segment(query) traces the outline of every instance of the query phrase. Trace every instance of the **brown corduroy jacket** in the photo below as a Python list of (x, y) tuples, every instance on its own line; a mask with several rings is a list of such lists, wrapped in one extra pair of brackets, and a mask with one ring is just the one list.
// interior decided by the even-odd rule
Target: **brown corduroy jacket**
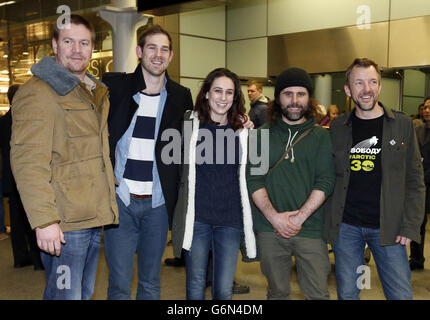
[(32, 228), (41, 227), (58, 222), (63, 232), (78, 230), (118, 223), (118, 212), (115, 195), (114, 175), (109, 156), (108, 131), (107, 122), (109, 104), (106, 87), (88, 74), (96, 85), (91, 94), (83, 83), (55, 61), (53, 57), (48, 57), (32, 67), (33, 77), (20, 87), (13, 100), (12, 115), (11, 166), (23, 204)]

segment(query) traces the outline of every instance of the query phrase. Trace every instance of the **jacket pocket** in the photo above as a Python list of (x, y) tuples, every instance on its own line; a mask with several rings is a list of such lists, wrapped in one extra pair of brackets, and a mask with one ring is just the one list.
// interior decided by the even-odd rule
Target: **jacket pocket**
[(81, 175), (64, 181), (54, 183), (56, 191), (56, 201), (60, 216), (63, 221), (68, 223), (79, 222), (93, 219), (97, 216), (95, 196), (96, 189), (94, 179), (91, 175)]
[(12, 133), (12, 143), (16, 145), (30, 145), (34, 146), (41, 145), (43, 141), (42, 142), (41, 136), (42, 138), (44, 132), (45, 126), (42, 120), (18, 119), (15, 119), (13, 124)]
[(386, 153), (384, 157), (388, 163), (389, 167), (393, 169), (398, 170), (398, 173), (404, 172), (406, 164), (406, 155), (407, 157), (406, 147), (401, 145), (397, 145), (393, 146), (392, 145), (388, 145), (385, 150), (381, 151)]
[(65, 112), (65, 117), (68, 135), (70, 138), (81, 137), (98, 134), (98, 120), (94, 110), (90, 106), (78, 103), (74, 104), (68, 103), (66, 104), (62, 103), (61, 106)]

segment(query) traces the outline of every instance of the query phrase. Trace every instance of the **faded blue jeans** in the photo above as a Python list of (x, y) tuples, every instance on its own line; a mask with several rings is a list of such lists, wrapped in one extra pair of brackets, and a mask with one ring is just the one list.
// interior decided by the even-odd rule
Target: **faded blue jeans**
[(59, 257), (41, 251), (41, 259), (45, 269), (46, 285), (43, 298), (45, 300), (86, 300), (90, 299), (93, 293), (100, 248), (101, 232), (101, 227), (67, 232), (63, 232), (66, 243), (61, 245), (61, 253)]
[(407, 251), (405, 246), (399, 244), (387, 246), (380, 246), (380, 229), (375, 229), (353, 226), (342, 222), (335, 246), (332, 246), (335, 258), (335, 266), (337, 285), (338, 300), (359, 300), (360, 289), (357, 283), (358, 278), (363, 274), (357, 269), (364, 264), (364, 252), (366, 242), (370, 249), (374, 258), (378, 273), (386, 298), (390, 300), (409, 300), (413, 298), (411, 283), (411, 273), (408, 261)]
[(135, 254), (137, 253), (138, 284), (136, 300), (156, 300), (160, 299), (160, 282), (161, 260), (167, 243), (168, 223), (168, 217), (167, 210), (165, 205), (152, 209), (152, 198), (147, 198), (139, 199), (131, 197), (129, 206), (127, 208), (117, 194), (117, 200), (119, 212), (119, 226), (105, 228), (104, 235), (104, 247), (106, 260), (109, 270), (108, 299), (115, 300), (126, 300), (130, 299), (130, 286), (132, 280)]
[(224, 226), (216, 226), (195, 221), (192, 244), (190, 251), (185, 251), (186, 275), (186, 295), (188, 300), (205, 300), (206, 277), (209, 251), (212, 247), (213, 267), (212, 292), (213, 300), (231, 300), (233, 283), (237, 263), (238, 255), (240, 248), (241, 230), (236, 228)]

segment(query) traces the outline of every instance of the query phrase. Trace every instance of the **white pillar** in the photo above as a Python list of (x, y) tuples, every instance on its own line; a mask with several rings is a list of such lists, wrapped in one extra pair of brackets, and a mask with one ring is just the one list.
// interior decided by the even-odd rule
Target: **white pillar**
[(315, 76), (315, 86), (314, 95), (315, 99), (317, 99), (319, 103), (320, 104), (327, 108), (331, 103), (332, 89), (332, 76), (328, 74), (324, 74), (326, 75), (319, 75)]
[(148, 17), (137, 12), (136, 1), (130, 0), (112, 0), (112, 6), (107, 6), (97, 9), (100, 17), (109, 23), (112, 28), (113, 55), (114, 71), (117, 72), (133, 72), (136, 67), (137, 63), (136, 47), (137, 43), (137, 36), (136, 32), (138, 28), (144, 25), (148, 22)]
[(136, 7), (136, 0), (111, 0), (112, 7), (113, 6), (119, 8), (125, 8)]

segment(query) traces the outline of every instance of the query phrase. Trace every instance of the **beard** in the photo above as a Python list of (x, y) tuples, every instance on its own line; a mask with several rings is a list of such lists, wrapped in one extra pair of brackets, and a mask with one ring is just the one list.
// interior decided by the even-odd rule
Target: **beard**
[(141, 59), (141, 64), (144, 69), (150, 74), (153, 76), (157, 77), (160, 76), (166, 71), (167, 67), (167, 65), (166, 67), (163, 61), (163, 64), (159, 67), (161, 68), (156, 68), (153, 66), (152, 66), (151, 62), (143, 59)]
[(377, 99), (373, 99), (373, 101), (371, 105), (369, 106), (365, 106), (361, 104), (360, 103), (360, 102), (354, 99), (353, 100), (354, 102), (357, 107), (363, 111), (370, 111), (374, 109), (374, 108), (377, 104)]
[[(289, 121), (297, 121), (303, 118), (308, 110), (310, 108), (306, 105), (302, 105), (297, 103), (293, 103), (286, 106), (282, 106), (281, 109), (282, 115), (286, 117)], [(291, 109), (296, 108), (299, 109), (296, 111)]]
[(378, 96), (374, 97), (373, 93), (367, 94), (367, 92), (364, 93), (360, 95), (368, 95), (372, 94), (372, 100), (370, 104), (365, 105), (361, 103), (360, 102), (358, 97), (355, 97), (351, 96), (352, 99), (357, 107), (363, 111), (370, 111), (374, 109), (377, 104), (378, 98)]

